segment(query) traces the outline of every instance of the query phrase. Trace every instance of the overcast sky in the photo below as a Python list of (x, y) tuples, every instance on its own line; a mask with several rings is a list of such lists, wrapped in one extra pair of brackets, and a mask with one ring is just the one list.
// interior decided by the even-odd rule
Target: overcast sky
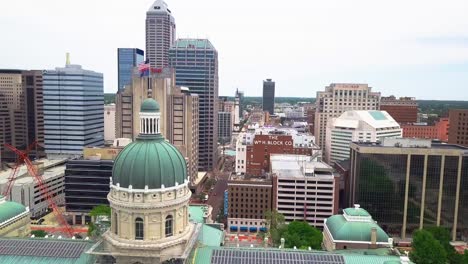
[[(268, 78), (276, 80), (276, 96), (294, 96), (315, 97), (316, 91), (333, 82), (352, 82), (367, 83), (383, 95), (412, 96), (422, 99), (441, 99), (468, 100), (468, 0), (394, 0), (390, 1), (378, 0), (291, 0), (287, 1), (267, 0), (166, 0), (175, 18), (178, 37), (209, 38), (219, 52), (219, 95), (232, 95), (237, 87), (245, 92), (246, 96), (261, 96), (262, 80)], [(19, 0), (11, 1), (1, 0), (0, 5), (0, 68), (39, 69), (51, 69), (65, 64), (65, 52), (70, 52), (72, 63), (81, 64), (84, 68), (104, 73), (105, 92), (117, 92), (117, 47), (134, 47), (145, 49), (145, 15), (153, 0)]]

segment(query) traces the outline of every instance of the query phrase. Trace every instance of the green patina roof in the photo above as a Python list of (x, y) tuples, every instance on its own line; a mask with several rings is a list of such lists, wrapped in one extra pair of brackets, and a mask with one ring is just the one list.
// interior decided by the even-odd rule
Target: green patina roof
[(335, 215), (327, 218), (326, 224), (334, 240), (355, 241), (362, 241), (371, 242), (371, 229), (376, 227), (377, 233), (377, 242), (388, 242), (389, 237), (373, 220), (369, 222), (347, 221), (343, 215)]
[(159, 105), (155, 100), (151, 98), (148, 98), (144, 100), (141, 106), (140, 112), (156, 112), (160, 110), (160, 106)]
[(370, 217), (371, 216), (365, 209), (359, 208), (347, 208), (343, 210), (347, 215), (354, 216)]
[(26, 207), (24, 205), (14, 202), (9, 201), (5, 201), (3, 196), (0, 195), (0, 223), (4, 222), (26, 211)]
[(203, 208), (207, 206), (199, 205), (190, 205), (189, 208), (190, 220), (196, 223), (203, 223), (205, 222), (204, 217), (204, 212)]
[(200, 243), (206, 246), (219, 246), (223, 243), (224, 237), (224, 232), (214, 227), (209, 226), (205, 224), (202, 227), (201, 233), (199, 234), (198, 239)]
[(176, 186), (176, 183), (180, 184), (184, 183), (187, 178), (187, 169), (185, 160), (181, 153), (172, 145), (165, 140), (160, 134), (155, 135), (141, 135), (132, 143), (126, 146), (118, 155), (114, 163), (112, 178), (114, 185), (120, 184), (120, 187), (128, 188), (131, 184), (133, 189), (144, 189), (146, 185), (150, 189), (160, 189), (163, 184), (165, 188)]

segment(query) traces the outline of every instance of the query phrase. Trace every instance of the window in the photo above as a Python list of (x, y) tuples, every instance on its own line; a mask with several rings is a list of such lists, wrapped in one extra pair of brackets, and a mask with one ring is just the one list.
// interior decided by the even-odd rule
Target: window
[(135, 240), (143, 240), (144, 238), (144, 234), (143, 219), (138, 217), (138, 218), (135, 219)]
[(114, 213), (114, 223), (115, 223), (114, 228), (114, 232), (117, 236), (118, 234), (118, 218), (117, 213)]
[(165, 223), (165, 236), (168, 237), (172, 236), (173, 234), (173, 219), (172, 215), (168, 215), (166, 218)]

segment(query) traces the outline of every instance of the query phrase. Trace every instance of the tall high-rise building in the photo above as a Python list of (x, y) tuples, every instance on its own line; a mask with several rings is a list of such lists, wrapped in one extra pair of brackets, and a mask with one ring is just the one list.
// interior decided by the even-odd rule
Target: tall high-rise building
[[(365, 84), (337, 84), (333, 83), (325, 88), (325, 91), (318, 91), (316, 99), (316, 109), (314, 129), (315, 129), (314, 135), (317, 143), (324, 151), (326, 142), (326, 131), (327, 123), (330, 119), (339, 117), (343, 113), (346, 111), (355, 110), (380, 110), (380, 93), (376, 92), (372, 92), (372, 88)], [(328, 154), (324, 152), (325, 156)]]
[(200, 107), (199, 118), (199, 170), (212, 170), (217, 162), (218, 120), (218, 54), (216, 50), (209, 40), (205, 39), (179, 39), (170, 50), (170, 66), (176, 70), (176, 85), (188, 87), (191, 92), (199, 95), (199, 103)]
[(144, 62), (144, 51), (136, 48), (118, 48), (118, 89), (119, 91), (123, 90), (125, 86), (130, 85), (132, 80), (133, 68), (138, 65)]
[(67, 64), (62, 68), (58, 67), (54, 70), (47, 70), (44, 74), (43, 80), (44, 98), (44, 110), (45, 148), (47, 154), (68, 155), (81, 155), (85, 146), (104, 146), (104, 104), (103, 75), (104, 74), (84, 69), (79, 65), (74, 65), (69, 63), (69, 59), (67, 59)]
[(338, 118), (334, 118), (328, 121), (326, 136), (326, 161), (332, 164), (335, 162), (341, 161), (349, 159), (350, 150), (348, 145), (352, 142), (377, 142), (386, 137), (395, 138), (402, 138), (402, 130), (397, 122), (385, 111), (347, 111)]
[(244, 104), (244, 92), (242, 91), (237, 91), (237, 92), (239, 99), (239, 112), (241, 120), (243, 118)]
[(223, 144), (230, 142), (232, 134), (233, 127), (232, 126), (232, 113), (230, 112), (218, 112), (218, 140)]
[(382, 97), (380, 104), (380, 110), (388, 112), (398, 123), (413, 123), (417, 122), (418, 108), (418, 103), (415, 98), (409, 97), (401, 97), (398, 99), (394, 96), (390, 96), (388, 97)]
[(42, 71), (0, 70), (0, 122), (6, 126), (1, 127), (2, 133), (0, 140), (0, 150), (2, 158), (10, 161), (15, 160), (15, 154), (3, 147), (6, 142), (20, 149), (24, 149), (36, 140), (36, 146), (29, 152), (31, 157), (38, 158), (44, 156), (44, 141), (43, 94)]
[(193, 183), (196, 179), (198, 170), (199, 126), (199, 104), (198, 95), (193, 93), (187, 88), (175, 87), (175, 73), (173, 69), (167, 68), (154, 70), (147, 76), (141, 76), (137, 69), (134, 69), (132, 83), (132, 85), (126, 87), (123, 91), (119, 91), (116, 96), (116, 138), (128, 138), (134, 140), (137, 138), (140, 127), (138, 116), (142, 102), (149, 96), (157, 101), (160, 107), (161, 116), (160, 119), (160, 128), (161, 134), (167, 138), (186, 157), (189, 171), (189, 180)]
[(440, 226), (450, 229), (454, 241), (468, 236), (468, 148), (456, 145), (434, 143), (429, 140), (420, 140), (406, 138), (400, 139), (385, 138), (382, 143), (362, 143), (354, 142), (350, 144), (351, 151), (349, 184), (345, 186), (348, 197), (348, 204), (359, 204), (368, 210), (384, 229), (388, 233), (393, 237), (400, 237), (404, 239), (411, 236), (414, 231), (427, 227)]
[(270, 79), (266, 79), (266, 81), (263, 81), (263, 95), (262, 99), (263, 111), (268, 111), (270, 115), (271, 114), (274, 114), (275, 91), (275, 82)]
[(448, 142), (452, 144), (457, 144), (462, 145), (468, 147), (468, 109), (451, 109), (449, 112), (449, 124), (450, 122), (448, 137)]
[(147, 12), (146, 15), (146, 58), (149, 60), (151, 67), (158, 68), (162, 68), (169, 65), (169, 48), (174, 44), (176, 37), (176, 27), (174, 18), (171, 13), (171, 11), (163, 0), (156, 0)]

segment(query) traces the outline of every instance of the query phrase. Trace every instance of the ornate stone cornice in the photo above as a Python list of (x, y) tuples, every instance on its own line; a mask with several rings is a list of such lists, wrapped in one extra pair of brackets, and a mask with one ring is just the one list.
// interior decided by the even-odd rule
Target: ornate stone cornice
[(155, 209), (159, 209), (177, 206), (181, 206), (187, 204), (187, 203), (190, 199), (191, 195), (184, 195), (183, 197), (177, 198), (173, 200), (154, 202), (141, 202), (143, 203), (127, 202), (123, 201), (113, 198), (111, 194), (109, 192), (108, 196), (108, 200), (113, 207), (118, 207), (128, 209), (139, 209), (137, 210), (144, 209), (148, 210)]

